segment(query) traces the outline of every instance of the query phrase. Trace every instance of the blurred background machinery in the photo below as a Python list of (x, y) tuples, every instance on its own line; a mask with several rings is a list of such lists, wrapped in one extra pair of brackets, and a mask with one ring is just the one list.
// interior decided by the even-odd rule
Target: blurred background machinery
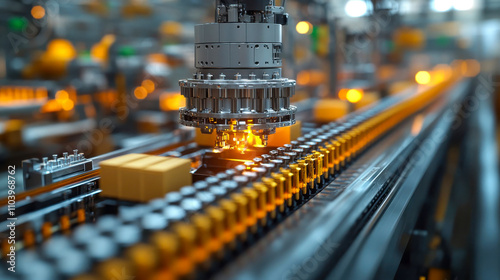
[(5, 0), (0, 2), (0, 33), (3, 37), (0, 55), (0, 279), (457, 279), (500, 279), (500, 204), (498, 155), (499, 85), (500, 0), (214, 0), (115, 0), (57, 1)]

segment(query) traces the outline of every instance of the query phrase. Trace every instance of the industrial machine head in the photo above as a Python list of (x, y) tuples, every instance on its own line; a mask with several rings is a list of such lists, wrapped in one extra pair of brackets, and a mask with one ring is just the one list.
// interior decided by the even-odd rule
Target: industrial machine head
[(215, 144), (217, 148), (244, 150), (250, 146), (267, 146), (267, 135), (273, 134), (277, 128), (295, 124), (295, 107), (290, 104), (290, 98), (295, 93), (295, 81), (281, 77), (282, 59), (282, 26), (288, 22), (288, 16), (284, 11), (284, 0), (279, 7), (273, 0), (217, 0), (215, 22), (196, 26), (195, 31), (195, 64), (197, 71), (192, 79), (180, 80), (181, 92), (186, 99), (186, 107), (180, 109), (180, 124), (200, 128), (202, 133), (217, 133), (217, 139)]

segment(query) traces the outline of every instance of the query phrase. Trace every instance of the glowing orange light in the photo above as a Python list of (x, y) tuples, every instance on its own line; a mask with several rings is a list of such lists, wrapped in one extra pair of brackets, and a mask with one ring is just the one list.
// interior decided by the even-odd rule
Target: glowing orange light
[(264, 147), (263, 139), (259, 136), (252, 133), (254, 132), (252, 131), (250, 126), (249, 126), (246, 132), (248, 134), (246, 140), (247, 144), (256, 147)]
[(6, 102), (7, 101), (7, 97), (5, 93), (5, 89), (4, 88), (0, 88), (0, 103)]
[(45, 10), (43, 6), (37, 5), (38, 6), (33, 6), (31, 10), (31, 15), (36, 19), (42, 19), (45, 15)]
[(34, 90), (33, 88), (26, 88), (27, 94), (27, 99), (35, 99), (35, 95)]
[(95, 44), (91, 49), (90, 54), (92, 58), (98, 61), (106, 61), (108, 56), (108, 48), (98, 43), (99, 44)]
[(453, 74), (453, 70), (449, 65), (445, 64), (437, 64), (433, 69), (435, 73), (436, 77), (436, 80), (441, 81), (443, 81), (449, 79)]
[(142, 100), (146, 98), (148, 94), (147, 90), (144, 87), (140, 86), (142, 87), (138, 87), (134, 90), (134, 94), (137, 99)]
[(322, 72), (317, 70), (312, 70), (310, 71), (311, 79), (311, 85), (313, 86), (317, 86), (326, 81), (326, 77), (325, 73)]
[[(261, 135), (256, 134), (252, 129), (252, 124), (249, 124), (246, 130), (243, 131), (239, 130), (235, 130), (225, 131), (218, 135), (217, 145), (216, 150), (232, 150), (244, 154), (249, 148), (253, 147), (257, 148), (266, 146), (264, 139)], [(223, 144), (224, 145), (220, 146), (219, 139), (223, 140)], [(240, 161), (245, 162), (245, 159)]]
[(16, 100), (20, 100), (21, 98), (21, 89), (18, 87), (14, 87), (14, 99)]
[(69, 95), (67, 91), (63, 90), (59, 90), (61, 91), (56, 92), (56, 95), (55, 96), (57, 100), (64, 101), (68, 99), (69, 99)]
[(43, 113), (47, 113), (60, 111), (62, 107), (60, 103), (56, 100), (49, 100), (45, 105), (41, 107), (40, 111)]
[(310, 34), (312, 31), (312, 25), (310, 22), (304, 21), (300, 21), (302, 22), (297, 23), (296, 27), (296, 31), (300, 34)]
[(360, 101), (363, 97), (364, 93), (362, 90), (354, 89), (349, 89), (346, 94), (346, 98), (349, 102), (354, 103), (356, 103)]
[(418, 84), (423, 85), (429, 84), (431, 80), (431, 75), (426, 71), (419, 71), (415, 76), (415, 80)]
[(297, 84), (303, 86), (317, 86), (324, 82), (326, 78), (324, 73), (320, 71), (312, 69), (310, 70), (303, 70), (298, 73), (297, 78)]
[(46, 99), (48, 95), (47, 94), (47, 89), (45, 88), (37, 88), (35, 91), (36, 100), (37, 99)]
[(72, 110), (74, 107), (74, 102), (71, 100), (68, 99), (61, 103), (63, 110), (68, 111)]
[(225, 147), (225, 148), (234, 149), (243, 154), (250, 147), (262, 147), (264, 146), (263, 139), (259, 136), (254, 134), (252, 130), (250, 124), (245, 131), (241, 132), (234, 131), (230, 134), (232, 134), (232, 143), (230, 140), (230, 145)]
[(185, 106), (185, 99), (181, 94), (177, 93), (165, 93), (160, 96), (160, 106), (161, 110), (166, 111), (175, 111), (180, 109), (180, 108)]
[(338, 94), (339, 99), (343, 100), (347, 100), (347, 95), (348, 89), (341, 89)]
[(23, 87), (21, 88), (20, 89), (21, 93), (20, 95), (20, 99), (23, 100), (28, 100), (28, 93), (27, 88)]
[(54, 39), (48, 44), (47, 49), (46, 55), (51, 58), (54, 58), (59, 59), (64, 61), (68, 61), (76, 57), (77, 54), (75, 49), (71, 42), (67, 40), (63, 39)]
[(144, 87), (147, 91), (148, 93), (152, 93), (155, 89), (155, 83), (152, 81), (148, 79), (149, 80), (144, 80), (142, 83), (142, 87)]
[(297, 84), (303, 86), (304, 86), (309, 84), (311, 80), (310, 73), (308, 71), (304, 70), (302, 71), (300, 71), (297, 76)]
[(91, 51), (91, 57), (99, 61), (104, 62), (102, 61), (107, 61), (110, 46), (114, 43), (116, 39), (115, 35), (111, 34), (108, 34), (104, 35), (100, 42), (97, 43), (92, 46)]

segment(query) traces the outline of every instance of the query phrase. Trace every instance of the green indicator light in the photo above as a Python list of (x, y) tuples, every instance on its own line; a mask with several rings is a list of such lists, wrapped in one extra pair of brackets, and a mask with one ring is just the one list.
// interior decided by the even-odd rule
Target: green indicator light
[(124, 46), (119, 49), (118, 54), (121, 56), (130, 57), (128, 56), (133, 56), (135, 53), (135, 49), (132, 47), (128, 46)]
[(26, 19), (21, 17), (11, 17), (8, 21), (8, 25), (11, 30), (16, 32), (20, 32), (24, 30), (27, 27), (28, 23)]

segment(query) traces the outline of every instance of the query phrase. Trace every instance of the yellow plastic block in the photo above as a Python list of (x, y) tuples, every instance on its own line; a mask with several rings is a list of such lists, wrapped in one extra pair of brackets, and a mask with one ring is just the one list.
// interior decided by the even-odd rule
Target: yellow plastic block
[(325, 123), (334, 121), (344, 116), (349, 113), (349, 102), (337, 99), (324, 99), (317, 102), (314, 109), (314, 117), (317, 122)]
[(300, 121), (296, 121), (294, 125), (286, 127), (281, 127), (276, 129), (276, 133), (268, 136), (268, 146), (273, 147), (279, 147), (284, 145), (285, 144), (289, 144), (290, 142), (295, 140), (301, 136), (301, 123)]
[(173, 158), (169, 159), (148, 167), (144, 171), (144, 179), (141, 186), (144, 193), (140, 194), (149, 200), (156, 197), (163, 197), (166, 193), (179, 190), (182, 186), (192, 185), (191, 165), (191, 161), (187, 159)]
[(359, 102), (355, 104), (355, 109), (357, 110), (366, 106), (368, 106), (379, 101), (380, 98), (378, 93), (374, 92), (366, 92), (363, 97)]
[(215, 145), (216, 141), (216, 136), (217, 136), (215, 132), (212, 132), (212, 134), (203, 134), (199, 128), (196, 128), (195, 139), (195, 141), (198, 145), (203, 146), (207, 146), (212, 147)]
[[(120, 167), (119, 174), (121, 180), (121, 184), (118, 193), (118, 198), (126, 200), (135, 201), (148, 201), (142, 196), (143, 190), (142, 183), (143, 179), (146, 175), (144, 170), (151, 166), (166, 160), (165, 157), (157, 156), (148, 156), (125, 164)], [(152, 188), (157, 187), (155, 186), (151, 186)]]
[(100, 187), (102, 191), (101, 194), (102, 196), (109, 197), (118, 198), (118, 195), (121, 183), (121, 178), (119, 174), (120, 165), (121, 166), (127, 163), (147, 157), (147, 155), (141, 154), (130, 154), (118, 157), (107, 160), (100, 163)]

